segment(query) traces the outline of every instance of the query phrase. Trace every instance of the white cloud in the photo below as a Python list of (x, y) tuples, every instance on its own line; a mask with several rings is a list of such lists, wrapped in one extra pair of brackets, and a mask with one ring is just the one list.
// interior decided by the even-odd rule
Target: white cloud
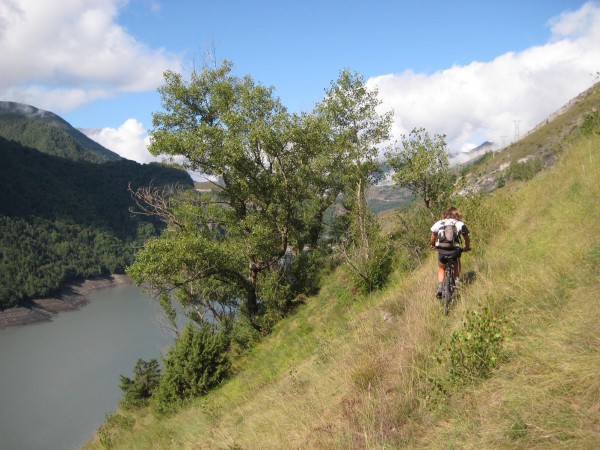
[(133, 160), (142, 163), (147, 163), (161, 160), (148, 153), (149, 138), (143, 124), (135, 119), (127, 119), (120, 127), (116, 128), (89, 129), (81, 130), (89, 137), (102, 145), (112, 151), (127, 159)]
[[(135, 161), (139, 163), (146, 164), (152, 162), (172, 162), (176, 164), (184, 165), (184, 157), (172, 157), (172, 161), (162, 156), (156, 157), (149, 153), (148, 148), (150, 142), (150, 138), (142, 123), (135, 119), (130, 118), (117, 128), (108, 127), (97, 129), (81, 129), (79, 130), (92, 139), (108, 149), (127, 159)], [(205, 180), (202, 176), (188, 171), (191, 177), (196, 180)]]
[(4, 0), (0, 5), (0, 88), (0, 98), (34, 104), (38, 107), (58, 112), (66, 112), (91, 101), (112, 96), (118, 93), (152, 90), (163, 82), (162, 74), (167, 69), (180, 70), (180, 58), (161, 49), (150, 49), (130, 35), (116, 21), (118, 10), (125, 2), (120, 0), (35, 0)]
[(421, 74), (410, 71), (371, 78), (367, 84), (378, 87), (383, 110), (393, 110), (395, 115), (393, 132), (395, 139), (417, 127), (425, 127), (430, 133), (446, 134), (451, 153), (463, 152), (488, 140), (501, 146), (502, 142), (511, 143), (517, 133), (522, 136), (574, 97), (596, 82), (594, 75), (600, 70), (600, 5), (588, 2), (577, 11), (565, 13), (551, 21), (552, 38), (547, 44), (516, 53), (506, 53), (489, 62), (476, 62), (463, 66), (457, 66), (430, 74)]

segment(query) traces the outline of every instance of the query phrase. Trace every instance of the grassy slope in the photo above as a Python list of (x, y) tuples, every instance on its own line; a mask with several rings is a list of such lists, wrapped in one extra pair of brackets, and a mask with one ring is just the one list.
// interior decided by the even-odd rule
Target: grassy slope
[[(319, 296), (308, 301), (295, 316), (281, 323), (276, 331), (249, 355), (236, 377), (180, 414), (158, 421), (145, 412), (137, 417), (136, 434), (124, 433), (118, 448), (247, 449), (319, 448), (334, 449), (361, 448), (600, 448), (600, 305), (597, 300), (600, 257), (600, 234), (593, 229), (600, 221), (600, 138), (582, 139), (565, 149), (560, 163), (517, 190), (498, 192), (487, 199), (483, 217), (503, 216), (504, 225), (492, 242), (482, 245), (486, 230), (473, 227), (474, 252), (464, 256), (465, 267), (475, 275), (449, 316), (444, 318), (434, 298), (435, 256), (418, 271), (408, 276), (397, 274), (389, 289), (365, 299), (354, 296), (341, 272), (328, 279)], [(466, 311), (485, 304), (497, 315), (509, 318), (514, 332), (507, 346), (508, 357), (487, 380), (453, 389), (450, 399), (432, 405), (423, 401), (429, 378), (443, 375), (443, 370), (430, 356), (462, 323)], [(100, 448), (97, 440), (87, 447)]]
[(460, 181), (465, 183), (465, 187), (472, 189), (477, 186), (487, 192), (498, 185), (498, 178), (502, 178), (505, 170), (510, 164), (524, 158), (533, 158), (542, 162), (546, 166), (551, 165), (560, 150), (563, 139), (580, 126), (583, 121), (584, 115), (592, 110), (597, 110), (600, 103), (600, 83), (597, 83), (564, 107), (550, 120), (540, 125), (516, 142), (508, 146), (494, 155), (489, 153), (467, 165), (466, 170), (466, 176)]

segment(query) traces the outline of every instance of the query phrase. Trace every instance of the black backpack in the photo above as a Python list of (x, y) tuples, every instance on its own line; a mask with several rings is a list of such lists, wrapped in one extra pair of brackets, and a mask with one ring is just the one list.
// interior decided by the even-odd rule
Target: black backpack
[(460, 243), (459, 236), (459, 232), (456, 226), (456, 221), (452, 220), (443, 220), (440, 227), (438, 231), (438, 247), (447, 249), (458, 248)]

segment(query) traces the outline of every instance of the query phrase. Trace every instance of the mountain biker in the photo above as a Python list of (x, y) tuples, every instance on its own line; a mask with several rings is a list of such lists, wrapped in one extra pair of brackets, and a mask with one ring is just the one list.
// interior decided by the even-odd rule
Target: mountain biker
[[(462, 220), (462, 215), (458, 209), (454, 207), (450, 207), (443, 213), (443, 219), (439, 220), (431, 227), (430, 246), (432, 250), (438, 250), (438, 271), (437, 275), (438, 287), (436, 295), (438, 299), (442, 299), (442, 292), (446, 266), (447, 261), (449, 257), (455, 257), (457, 262), (455, 269), (456, 279), (457, 285), (460, 281), (459, 279), (461, 267), (460, 260), (461, 253), (470, 250), (470, 242), (469, 231), (466, 225)], [(453, 245), (449, 248), (439, 248), (439, 231), (450, 223), (454, 224), (458, 233)], [(460, 242), (463, 237), (465, 245), (461, 250), (460, 246)]]

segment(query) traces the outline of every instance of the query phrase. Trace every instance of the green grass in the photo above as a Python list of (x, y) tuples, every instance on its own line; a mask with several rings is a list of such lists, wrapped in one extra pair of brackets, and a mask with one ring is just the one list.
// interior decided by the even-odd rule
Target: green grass
[(507, 235), (486, 253), (489, 269), (470, 290), (471, 301), (485, 298), (493, 308), (511, 319), (515, 334), (509, 346), (509, 358), (489, 380), (458, 393), (451, 399), (447, 408), (439, 418), (446, 426), (425, 434), (426, 442), (433, 448), (597, 448), (600, 444), (600, 380), (597, 375), (600, 371), (600, 308), (597, 301), (597, 288), (600, 278), (597, 273), (599, 237), (590, 231), (600, 217), (599, 200), (600, 160), (597, 140), (584, 140), (571, 149), (559, 165), (519, 191), (516, 198), (517, 206)]
[[(464, 269), (471, 272), (474, 280), (462, 288), (461, 297), (446, 318), (435, 298), (435, 256), (410, 275), (395, 273), (388, 289), (364, 298), (349, 290), (347, 277), (339, 270), (327, 279), (319, 295), (310, 299), (245, 357), (236, 376), (177, 415), (158, 420), (145, 411), (138, 413), (133, 432), (122, 431), (115, 448), (138, 449), (271, 449), (298, 448), (321, 449), (470, 448), (475, 449), (600, 448), (600, 303), (598, 299), (600, 252), (600, 234), (594, 229), (600, 220), (600, 137), (581, 138), (566, 146), (558, 163), (518, 189), (504, 189), (467, 208), (466, 220), (472, 227), (474, 251), (463, 258)], [(447, 368), (431, 357), (448, 343), (453, 332), (461, 331), (467, 312), (486, 305), (495, 317), (506, 319), (512, 330), (501, 361), (488, 378), (446, 385), (447, 392), (433, 401), (426, 396), (432, 392), (431, 379), (446, 380)], [(101, 448), (96, 438), (86, 448)]]

